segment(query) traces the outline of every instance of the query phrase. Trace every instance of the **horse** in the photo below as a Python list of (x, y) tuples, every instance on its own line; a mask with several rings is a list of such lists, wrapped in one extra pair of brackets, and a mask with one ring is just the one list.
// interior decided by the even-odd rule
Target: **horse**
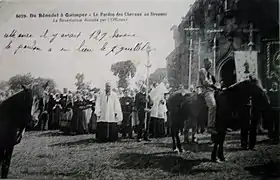
[(171, 94), (169, 98), (167, 100), (167, 104), (166, 102), (168, 113), (168, 119), (171, 131), (171, 135), (173, 144), (173, 151), (179, 153), (177, 152), (182, 152), (184, 151), (181, 145), (179, 134), (180, 130), (184, 127), (184, 123), (186, 118), (184, 111), (183, 113), (184, 109), (183, 110), (182, 105), (185, 101), (185, 94), (184, 90), (180, 90)]
[[(217, 161), (216, 157), (218, 153), (219, 160), (223, 161), (225, 160), (223, 150), (223, 146), (225, 138), (226, 132), (227, 126), (228, 128), (230, 118), (234, 110), (235, 111), (239, 111), (243, 109), (245, 104), (249, 101), (247, 100), (251, 98), (252, 102), (251, 120), (256, 122), (252, 124), (257, 124), (258, 119), (260, 114), (265, 112), (266, 109), (270, 106), (270, 102), (266, 92), (263, 88), (259, 80), (255, 78), (250, 78), (250, 79), (242, 81), (232, 85), (224, 90), (219, 92), (216, 97), (217, 107), (216, 122), (216, 126), (217, 134), (212, 134), (212, 138), (214, 145), (211, 156), (211, 161)], [(240, 126), (244, 125), (241, 122)]]
[[(249, 80), (245, 80), (241, 82), (235, 84), (231, 86), (224, 90), (221, 90), (216, 93), (217, 110), (216, 117), (216, 124), (217, 134), (212, 135), (212, 139), (214, 146), (212, 153), (212, 157), (213, 161), (216, 157), (217, 151), (218, 149), (220, 159), (224, 160), (223, 155), (223, 145), (226, 132), (229, 122), (231, 116), (232, 118), (232, 112), (237, 109), (237, 107), (244, 105), (250, 96), (253, 100), (257, 102), (255, 106), (267, 106), (269, 102), (260, 83), (258, 79), (251, 79)], [(183, 127), (184, 121), (188, 119), (191, 123), (193, 128), (195, 128), (197, 120), (201, 118), (207, 112), (201, 112), (205, 103), (202, 104), (201, 98), (192, 94), (187, 94), (183, 96), (183, 100), (178, 101), (178, 103), (174, 105), (178, 108), (177, 111), (178, 115), (177, 116), (170, 117), (171, 123), (172, 128), (176, 130), (178, 127), (175, 126)], [(177, 145), (174, 149), (182, 149), (180, 141), (176, 131), (174, 137), (177, 138), (172, 138), (173, 142), (173, 150), (176, 143)], [(172, 105), (171, 100), (169, 106), (170, 108)]]
[(184, 141), (188, 143), (189, 143), (189, 132), (190, 128), (192, 131), (191, 135), (192, 137), (191, 142), (195, 143), (195, 134), (199, 132), (199, 128), (201, 133), (205, 130), (206, 122), (208, 116), (206, 104), (202, 95), (197, 93), (198, 92), (193, 92), (185, 95), (185, 99), (181, 106), (183, 110), (183, 116), (185, 120)]
[[(20, 143), (26, 128), (27, 124), (31, 122), (33, 118), (33, 114), (38, 111), (39, 106), (38, 105), (39, 98), (40, 96), (40, 92), (33, 88), (29, 88), (23, 85), (22, 86), (23, 90), (3, 101), (0, 105), (0, 164), (2, 165), (1, 174), (1, 178), (5, 179), (7, 178), (14, 146)], [(42, 86), (45, 87), (47, 86)]]

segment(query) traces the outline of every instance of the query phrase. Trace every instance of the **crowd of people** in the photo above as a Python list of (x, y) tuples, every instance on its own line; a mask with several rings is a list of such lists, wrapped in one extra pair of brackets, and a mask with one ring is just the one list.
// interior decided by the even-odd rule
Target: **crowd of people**
[[(163, 137), (170, 134), (167, 123), (167, 113), (166, 100), (168, 97), (168, 92), (163, 83), (155, 85), (154, 83), (153, 88), (149, 89), (149, 99), (146, 98), (146, 88), (144, 84), (138, 89), (130, 89), (120, 90), (111, 88), (110, 83), (106, 83), (104, 90), (96, 91), (83, 90), (74, 92), (69, 91), (65, 88), (63, 89), (63, 93), (55, 93), (44, 91), (44, 93), (38, 104), (39, 108), (38, 112), (34, 113), (33, 119), (29, 125), (28, 129), (44, 131), (49, 130), (59, 130), (67, 134), (75, 135), (92, 133), (97, 135), (95, 137), (101, 141), (117, 141), (119, 132), (123, 138), (138, 139), (136, 141), (149, 140), (149, 137)], [(162, 92), (159, 96), (159, 89), (163, 89), (167, 92)], [(145, 121), (146, 111), (148, 115), (146, 123)], [(146, 102), (148, 102), (148, 107), (146, 107)]]
[[(123, 138), (130, 138), (139, 141), (143, 139), (149, 141), (149, 137), (156, 138), (163, 137), (171, 135), (170, 122), (168, 115), (167, 101), (170, 95), (176, 91), (186, 89), (181, 85), (175, 89), (167, 89), (165, 83), (155, 84), (147, 91), (144, 84), (138, 89), (128, 89), (122, 90), (112, 89), (110, 83), (106, 83), (104, 89), (99, 91), (79, 90), (75, 92), (68, 91), (65, 87), (62, 93), (53, 93), (45, 91), (43, 96), (40, 100), (38, 106), (40, 107), (38, 112), (34, 115), (33, 120), (29, 126), (29, 129), (35, 129), (43, 131), (50, 130), (60, 130), (65, 133), (74, 135), (91, 133), (96, 134), (96, 138), (102, 142), (118, 140), (119, 132)], [(271, 87), (267, 92), (270, 98), (272, 107), (274, 108), (270, 117), (271, 121), (265, 125), (268, 130), (269, 137), (278, 141), (279, 139), (279, 119), (278, 106), (279, 88), (277, 82), (273, 82)], [(14, 91), (10, 90), (5, 92), (0, 92), (0, 101), (3, 101), (14, 94)], [(213, 111), (210, 106), (208, 118), (205, 122), (203, 129), (207, 127), (208, 132), (211, 131), (211, 126), (209, 126), (209, 119), (213, 118)], [(196, 92), (201, 93), (199, 88), (192, 86), (185, 92), (194, 93)], [(260, 123), (259, 130), (262, 131), (262, 123)], [(223, 86), (222, 81), (220, 86)], [(145, 95), (148, 91), (148, 96)], [(205, 98), (209, 101), (210, 98)]]

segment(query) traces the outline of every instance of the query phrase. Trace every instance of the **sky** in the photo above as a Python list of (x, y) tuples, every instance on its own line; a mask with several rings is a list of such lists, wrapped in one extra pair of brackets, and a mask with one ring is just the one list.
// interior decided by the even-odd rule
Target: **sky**
[[(105, 81), (110, 81), (114, 83), (117, 79), (110, 70), (111, 64), (119, 61), (132, 60), (135, 64), (137, 68), (136, 79), (145, 77), (146, 71), (145, 65), (147, 60), (147, 53), (145, 50), (132, 52), (125, 50), (115, 55), (123, 46), (126, 49), (134, 47), (138, 42), (142, 48), (148, 42), (150, 43), (152, 50), (150, 54), (150, 59), (152, 63), (151, 72), (158, 68), (162, 68), (166, 66), (166, 58), (174, 49), (173, 33), (169, 29), (174, 25), (179, 25), (182, 19), (188, 11), (191, 3), (195, 0), (129, 0), (90, 0), (55, 0), (15, 0), (13, 1), (2, 1), (0, 9), (0, 80), (7, 80), (11, 77), (18, 74), (24, 74), (29, 72), (36, 77), (42, 77), (54, 79), (59, 89), (66, 87), (69, 89), (74, 89), (75, 77), (76, 73), (84, 73), (86, 81), (90, 81), (93, 86), (98, 87), (104, 86)], [(64, 20), (71, 19), (79, 19), (76, 17), (64, 17), (72, 13), (82, 15), (86, 13), (88, 17), (81, 17), (82, 20), (86, 19), (98, 19), (99, 22), (88, 21), (78, 22), (63, 22), (59, 21), (60, 18)], [(54, 14), (63, 15), (63, 17), (39, 17), (39, 13)], [(101, 30), (97, 40), (89, 36), (95, 31)], [(151, 12), (158, 13), (167, 13), (167, 16), (151, 16)], [(126, 13), (142, 13), (142, 16), (124, 16)], [(128, 35), (125, 37), (116, 37), (112, 36), (117, 29), (119, 35)], [(126, 21), (112, 21), (112, 18), (118, 18)], [(113, 51), (115, 53), (110, 53), (114, 46), (118, 46)], [(117, 13), (124, 15), (116, 17)], [(147, 12), (150, 16), (143, 16)], [(52, 37), (56, 38), (51, 42)], [(37, 15), (31, 17), (30, 14)], [(14, 29), (17, 33), (12, 33)], [(100, 16), (102, 12), (104, 16)]]

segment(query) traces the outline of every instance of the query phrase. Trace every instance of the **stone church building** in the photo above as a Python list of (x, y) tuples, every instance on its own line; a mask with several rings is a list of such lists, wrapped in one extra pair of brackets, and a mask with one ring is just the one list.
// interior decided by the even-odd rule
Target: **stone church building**
[[(203, 59), (208, 57), (212, 59), (214, 55), (213, 51), (214, 41), (216, 35), (216, 54), (215, 73), (217, 80), (223, 80), (226, 85), (230, 85), (236, 82), (236, 77), (234, 57), (234, 51), (248, 50), (250, 44), (253, 51), (258, 51), (258, 74), (266, 88), (270, 88), (272, 81), (280, 81), (280, 68), (279, 37), (279, 0), (196, 0), (179, 25), (175, 25), (171, 28), (175, 44), (175, 48), (166, 59), (167, 61), (167, 72), (168, 80), (171, 86), (176, 87), (180, 84), (189, 85), (189, 68), (190, 52), (192, 52), (191, 79), (191, 83), (196, 87), (198, 80), (198, 75), (199, 67), (202, 67)], [(190, 28), (192, 23), (195, 31), (186, 30), (186, 28)], [(220, 30), (215, 33), (209, 33), (209, 30)], [(190, 40), (193, 39), (193, 46), (190, 48)], [(250, 34), (250, 23), (251, 25), (251, 37)]]

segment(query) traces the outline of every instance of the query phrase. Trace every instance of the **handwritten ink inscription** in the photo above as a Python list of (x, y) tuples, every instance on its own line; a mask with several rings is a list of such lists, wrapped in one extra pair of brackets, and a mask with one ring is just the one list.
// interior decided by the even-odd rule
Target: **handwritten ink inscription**
[(5, 33), (4, 36), (4, 38), (31, 38), (34, 36), (30, 33), (18, 33), (18, 31), (14, 29), (9, 33)]
[[(33, 52), (41, 52), (39, 51), (52, 52), (55, 48), (60, 52), (65, 52), (74, 51), (84, 53), (89, 53), (97, 51), (103, 52), (105, 56), (112, 55), (117, 55), (126, 52), (141, 52), (146, 50), (150, 42), (142, 42), (137, 39), (138, 36), (135, 33), (121, 32), (118, 28), (111, 32), (108, 32), (101, 29), (97, 29), (88, 34), (81, 32), (57, 32), (47, 29), (39, 34), (38, 36), (30, 32), (22, 32), (16, 29), (14, 29), (3, 35), (4, 39), (9, 39), (8, 43), (3, 48), (7, 50), (12, 50), (14, 55), (19, 53), (23, 53), (28, 51)], [(77, 41), (78, 45), (75, 47), (54, 47), (54, 41)], [(49, 47), (42, 48), (38, 42), (49, 45)], [(92, 41), (94, 41), (96, 45), (92, 46)], [(127, 45), (127, 42), (133, 42), (129, 45)], [(26, 43), (17, 43), (22, 41)]]
[(42, 51), (42, 49), (41, 48), (37, 46), (36, 41), (35, 39), (33, 42), (33, 44), (29, 45), (31, 44), (20, 44), (16, 49), (14, 52), (14, 54), (18, 54), (16, 53), (20, 50), (25, 50), (38, 51)]

